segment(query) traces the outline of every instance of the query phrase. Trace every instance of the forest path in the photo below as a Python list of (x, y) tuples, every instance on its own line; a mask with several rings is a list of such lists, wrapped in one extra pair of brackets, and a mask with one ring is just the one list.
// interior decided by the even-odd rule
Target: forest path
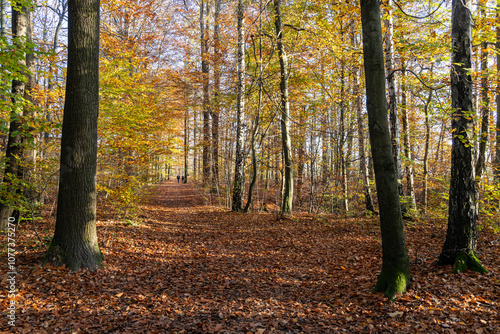
[[(19, 293), (16, 302), (19, 308), (17, 333), (185, 333), (291, 334), (306, 333), (466, 333), (472, 330), (478, 333), (499, 333), (500, 287), (496, 270), (500, 265), (498, 246), (494, 242), (498, 236), (482, 232), (479, 244), (482, 259), (493, 271), (486, 276), (470, 272), (450, 276), (450, 267), (436, 267), (432, 265), (440, 251), (445, 232), (444, 224), (409, 225), (406, 232), (414, 279), (410, 291), (389, 304), (381, 294), (371, 294), (381, 263), (381, 250), (377, 218), (298, 215), (279, 221), (274, 213), (234, 213), (225, 208), (206, 205), (201, 191), (193, 183), (181, 184), (176, 179), (152, 185), (148, 190), (149, 195), (137, 219), (128, 221), (107, 219), (98, 222), (97, 229), (101, 250), (105, 259), (105, 268), (91, 272), (86, 269), (72, 274), (65, 268), (42, 267), (38, 265), (44, 251), (23, 252), (16, 257)], [(0, 310), (6, 311), (9, 299), (0, 293)], [(5, 322), (0, 321), (0, 333), (13, 331)], [(20, 236), (17, 242), (21, 245), (33, 242)], [(47, 227), (51, 236), (53, 227)]]
[(150, 193), (148, 197), (148, 204), (156, 206), (160, 208), (174, 209), (180, 209), (184, 208), (188, 209), (204, 205), (204, 200), (202, 194), (195, 184), (191, 183), (185, 183), (179, 182), (175, 179), (171, 180), (166, 180), (157, 184), (150, 189)]

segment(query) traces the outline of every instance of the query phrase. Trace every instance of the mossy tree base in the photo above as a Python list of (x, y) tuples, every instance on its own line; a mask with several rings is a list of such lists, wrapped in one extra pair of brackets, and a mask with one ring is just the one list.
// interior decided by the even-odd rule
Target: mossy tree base
[(454, 273), (463, 272), (467, 269), (477, 272), (482, 273), (488, 273), (488, 271), (481, 263), (477, 256), (471, 252), (467, 253), (468, 252), (458, 252), (455, 259), (452, 271)]
[(402, 293), (406, 292), (410, 284), (411, 275), (409, 274), (409, 270), (399, 270), (382, 270), (379, 276), (376, 284), (372, 292), (381, 292), (391, 300), (395, 300), (394, 299), (397, 293)]
[(56, 243), (55, 245), (53, 241), (43, 260), (43, 264), (50, 264), (56, 267), (60, 267), (64, 265), (73, 271), (77, 271), (80, 269), (86, 268), (90, 270), (95, 270), (103, 267), (102, 262), (104, 258), (99, 248), (95, 249), (91, 247), (64, 249), (64, 247)]

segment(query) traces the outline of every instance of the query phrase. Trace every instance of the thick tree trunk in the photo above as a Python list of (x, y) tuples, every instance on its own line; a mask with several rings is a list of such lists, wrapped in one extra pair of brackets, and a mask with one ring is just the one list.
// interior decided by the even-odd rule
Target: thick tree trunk
[(477, 238), (477, 226), (476, 191), (474, 158), (475, 160), (473, 138), (474, 138), (472, 86), (472, 78), (470, 74), (472, 49), (471, 45), (472, 27), (471, 0), (452, 0), (452, 29), (451, 94), (453, 115), (452, 120), (452, 132), (451, 175), (449, 195), (449, 208), (448, 227), (445, 242), (438, 261), (439, 265), (454, 264), (453, 272), (464, 271), (468, 266), (473, 270), (482, 272), (486, 271), (479, 261), (476, 256)]
[(283, 27), (281, 13), (281, 0), (274, 0), (275, 17), (274, 18), (277, 37), (277, 46), (280, 65), (280, 85), (281, 101), (280, 105), (281, 113), (281, 128), (284, 169), (284, 187), (281, 211), (281, 215), (287, 215), (292, 213), (293, 192), (293, 169), (291, 143), (288, 92), (288, 80), (287, 55), (286, 55), (283, 43)]
[(245, 103), (245, 86), (244, 82), (245, 66), (244, 31), (243, 23), (244, 15), (244, 0), (239, 0), (237, 10), (238, 39), (237, 68), (238, 81), (237, 86), (237, 123), (235, 165), (235, 170), (233, 188), (232, 211), (236, 211), (239, 212), (243, 210), (242, 201), (244, 182), (244, 146), (243, 148), (244, 126), (243, 122)]
[(361, 10), (365, 75), (366, 83), (366, 94), (369, 122), (369, 129), (374, 167), (377, 192), (379, 202), (383, 258), (382, 270), (378, 278), (374, 291), (383, 292), (392, 300), (396, 293), (405, 292), (409, 285), (410, 279), (410, 265), (406, 247), (399, 195), (396, 168), (392, 152), (392, 148), (387, 116), (387, 103), (385, 95), (385, 76), (380, 11), (380, 2), (376, 0), (361, 0)]
[(103, 256), (99, 248), (96, 230), (96, 171), (97, 149), (97, 130), (99, 103), (99, 0), (69, 0), (68, 23), (68, 57), (67, 78), (63, 125), (62, 129), (60, 173), (57, 216), (54, 237), (44, 260), (58, 266), (63, 264), (75, 271), (81, 268), (95, 269), (101, 266)]

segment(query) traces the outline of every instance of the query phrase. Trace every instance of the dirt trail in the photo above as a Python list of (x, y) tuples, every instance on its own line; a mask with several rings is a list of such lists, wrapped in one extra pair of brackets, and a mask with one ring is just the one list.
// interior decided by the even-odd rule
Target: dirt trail
[[(85, 270), (73, 274), (62, 268), (46, 268), (35, 266), (43, 256), (43, 251), (19, 254), (16, 281), (19, 292), (16, 304), (19, 308), (17, 333), (149, 333), (236, 333), (269, 334), (328, 333), (465, 333), (474, 330), (478, 333), (499, 333), (500, 288), (496, 268), (500, 268), (498, 247), (492, 242), (499, 237), (482, 232), (479, 244), (484, 262), (492, 268), (492, 274), (480, 275), (469, 272), (459, 275), (450, 275), (451, 267), (434, 267), (432, 263), (440, 250), (445, 231), (444, 225), (408, 226), (407, 233), (410, 258), (419, 260), (412, 262), (412, 273), (415, 279), (408, 293), (389, 304), (381, 294), (371, 294), (380, 266), (381, 253), (378, 222), (375, 218), (360, 217), (319, 219), (308, 215), (296, 215), (291, 219), (277, 220), (276, 215), (267, 213), (235, 213), (223, 208), (206, 205), (202, 194), (193, 183), (181, 184), (175, 179), (154, 185), (137, 221), (131, 224), (120, 221), (103, 220), (98, 223), (98, 234), (105, 260), (105, 268), (92, 272)], [(6, 310), (8, 298), (0, 293), (0, 309)], [(12, 332), (5, 322), (0, 322), (0, 331)]]
[(170, 180), (166, 181), (163, 181), (156, 185), (151, 190), (148, 202), (153, 205), (163, 208), (191, 208), (205, 205), (204, 203), (203, 197), (199, 189), (192, 183), (178, 183), (177, 180)]

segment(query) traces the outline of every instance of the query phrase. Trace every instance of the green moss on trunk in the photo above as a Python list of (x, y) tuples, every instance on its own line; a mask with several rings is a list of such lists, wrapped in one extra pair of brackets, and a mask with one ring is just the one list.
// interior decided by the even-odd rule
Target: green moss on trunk
[(406, 292), (410, 284), (411, 275), (409, 274), (409, 270), (402, 268), (398, 268), (391, 270), (385, 270), (383, 269), (379, 276), (376, 284), (372, 292), (381, 292), (392, 301), (397, 293), (402, 293)]
[(464, 272), (467, 268), (473, 271), (481, 273), (488, 273), (488, 270), (482, 265), (480, 261), (475, 254), (471, 253), (462, 252), (458, 252), (456, 257), (452, 271), (453, 273)]

